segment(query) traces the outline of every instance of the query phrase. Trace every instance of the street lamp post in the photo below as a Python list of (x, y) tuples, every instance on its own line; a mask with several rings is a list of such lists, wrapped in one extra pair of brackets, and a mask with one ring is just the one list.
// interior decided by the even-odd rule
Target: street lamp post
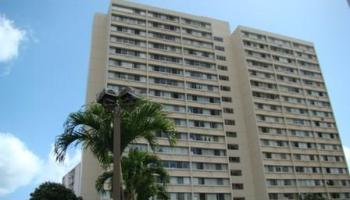
[(121, 108), (120, 103), (117, 102), (117, 99), (119, 99), (124, 103), (131, 103), (137, 100), (139, 98), (132, 92), (131, 88), (126, 87), (117, 94), (112, 90), (104, 90), (98, 95), (97, 102), (103, 105), (109, 111), (113, 112), (113, 169), (112, 190), (112, 194), (113, 200), (122, 200), (121, 195), (122, 191), (121, 190), (121, 185), (122, 181), (121, 174), (121, 115), (120, 117), (121, 112)]

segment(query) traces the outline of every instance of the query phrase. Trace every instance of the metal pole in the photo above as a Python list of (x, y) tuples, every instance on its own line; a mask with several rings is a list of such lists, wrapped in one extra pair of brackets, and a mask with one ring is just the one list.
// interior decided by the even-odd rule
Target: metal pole
[(118, 105), (114, 108), (114, 112), (113, 135), (114, 133), (113, 142), (113, 177), (112, 190), (113, 200), (121, 200), (121, 118), (120, 114), (121, 110), (121, 109), (119, 105)]

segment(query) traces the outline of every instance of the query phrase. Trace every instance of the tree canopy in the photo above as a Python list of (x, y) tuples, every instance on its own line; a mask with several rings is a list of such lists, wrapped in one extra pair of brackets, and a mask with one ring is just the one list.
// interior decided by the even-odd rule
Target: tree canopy
[(30, 194), (30, 199), (28, 200), (82, 200), (82, 198), (75, 195), (73, 191), (67, 188), (63, 185), (58, 183), (49, 182), (45, 182), (38, 186), (35, 190), (35, 191)]
[[(125, 196), (127, 200), (144, 200), (148, 199), (153, 196), (157, 196), (159, 200), (160, 199), (169, 199), (167, 195), (166, 188), (169, 181), (169, 176), (166, 170), (163, 168), (161, 160), (157, 156), (149, 154), (149, 153), (131, 149), (127, 155), (123, 156), (121, 164), (122, 168), (122, 172), (124, 183), (123, 182)], [(97, 190), (101, 192), (105, 192), (104, 188), (104, 184), (112, 179), (113, 175), (112, 171), (107, 171), (100, 176), (96, 182), (96, 186)]]
[[(55, 144), (56, 159), (60, 161), (64, 160), (68, 147), (80, 144), (85, 148), (90, 149), (104, 168), (107, 168), (112, 159), (113, 145), (113, 113), (104, 108), (100, 103), (93, 103), (88, 105), (82, 110), (70, 114), (67, 119), (64, 125), (64, 132), (57, 137)], [(162, 105), (148, 100), (141, 99), (131, 105), (125, 105), (121, 102), (122, 111), (121, 112), (121, 154), (127, 146), (136, 140), (142, 138), (146, 140), (153, 149), (157, 144), (156, 133), (158, 131), (167, 132), (170, 144), (175, 144), (176, 138), (174, 124), (171, 120), (166, 117), (166, 113), (162, 111)]]

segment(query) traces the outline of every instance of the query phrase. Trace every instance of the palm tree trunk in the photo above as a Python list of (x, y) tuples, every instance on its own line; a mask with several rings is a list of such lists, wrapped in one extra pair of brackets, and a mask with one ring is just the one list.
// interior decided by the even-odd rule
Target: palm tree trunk
[(121, 191), (120, 189), (121, 193), (121, 198), (122, 200), (126, 200), (125, 196), (124, 198), (125, 193), (123, 187), (123, 176), (121, 162), (120, 164), (120, 175), (121, 179), (120, 180), (121, 184), (120, 182)]

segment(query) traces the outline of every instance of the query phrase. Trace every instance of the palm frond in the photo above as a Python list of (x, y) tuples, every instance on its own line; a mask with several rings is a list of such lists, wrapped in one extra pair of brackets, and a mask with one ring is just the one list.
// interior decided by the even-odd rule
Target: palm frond
[(139, 138), (145, 138), (153, 150), (157, 143), (156, 132), (161, 131), (170, 133), (169, 136), (169, 143), (174, 144), (176, 140), (175, 129), (174, 123), (166, 117), (166, 114), (162, 110), (161, 104), (144, 100), (140, 100), (137, 107), (132, 110), (127, 110), (122, 113), (122, 130), (123, 136), (122, 141), (125, 145), (121, 146), (123, 151), (127, 146), (129, 144)]
[(97, 178), (95, 185), (95, 186), (97, 190), (98, 191), (102, 193), (105, 193), (106, 191), (104, 185), (105, 187), (106, 182), (111, 180), (113, 176), (113, 172), (111, 171), (107, 171), (103, 173)]
[(91, 150), (101, 163), (107, 163), (111, 158), (111, 153), (110, 149), (112, 149), (112, 140), (111, 142), (112, 133), (111, 126), (112, 114), (105, 111), (103, 107), (99, 104), (91, 104), (87, 106), (86, 105), (85, 110), (81, 110), (77, 112), (71, 113), (64, 124), (64, 132), (56, 138), (55, 147), (56, 161), (63, 161), (69, 147), (74, 146), (81, 144), (84, 148), (88, 148)]
[[(67, 152), (69, 147), (81, 144), (83, 148), (88, 149), (94, 154), (104, 169), (107, 169), (112, 164), (113, 158), (112, 154), (113, 150), (113, 113), (105, 109), (101, 104), (95, 103), (86, 106), (82, 109), (69, 115), (64, 125), (64, 131), (56, 138), (55, 147), (56, 161), (63, 161)], [(117, 102), (122, 107), (121, 118), (121, 152), (122, 154), (128, 145), (134, 142), (138, 139), (143, 138), (148, 142), (153, 150), (158, 144), (156, 134), (158, 132), (166, 132), (168, 136), (169, 145), (174, 145), (176, 141), (176, 135), (174, 122), (167, 118), (166, 113), (162, 111), (162, 106), (161, 104), (142, 99), (127, 105), (119, 99)], [(156, 156), (141, 152), (131, 150), (127, 157), (122, 157), (122, 167), (124, 184), (126, 191), (132, 195), (137, 194), (137, 199), (147, 199), (152, 196), (157, 195), (167, 200), (165, 188), (169, 181), (169, 177), (161, 162)], [(98, 179), (96, 183), (96, 188), (101, 192), (105, 182), (112, 177), (112, 172), (104, 172)]]

